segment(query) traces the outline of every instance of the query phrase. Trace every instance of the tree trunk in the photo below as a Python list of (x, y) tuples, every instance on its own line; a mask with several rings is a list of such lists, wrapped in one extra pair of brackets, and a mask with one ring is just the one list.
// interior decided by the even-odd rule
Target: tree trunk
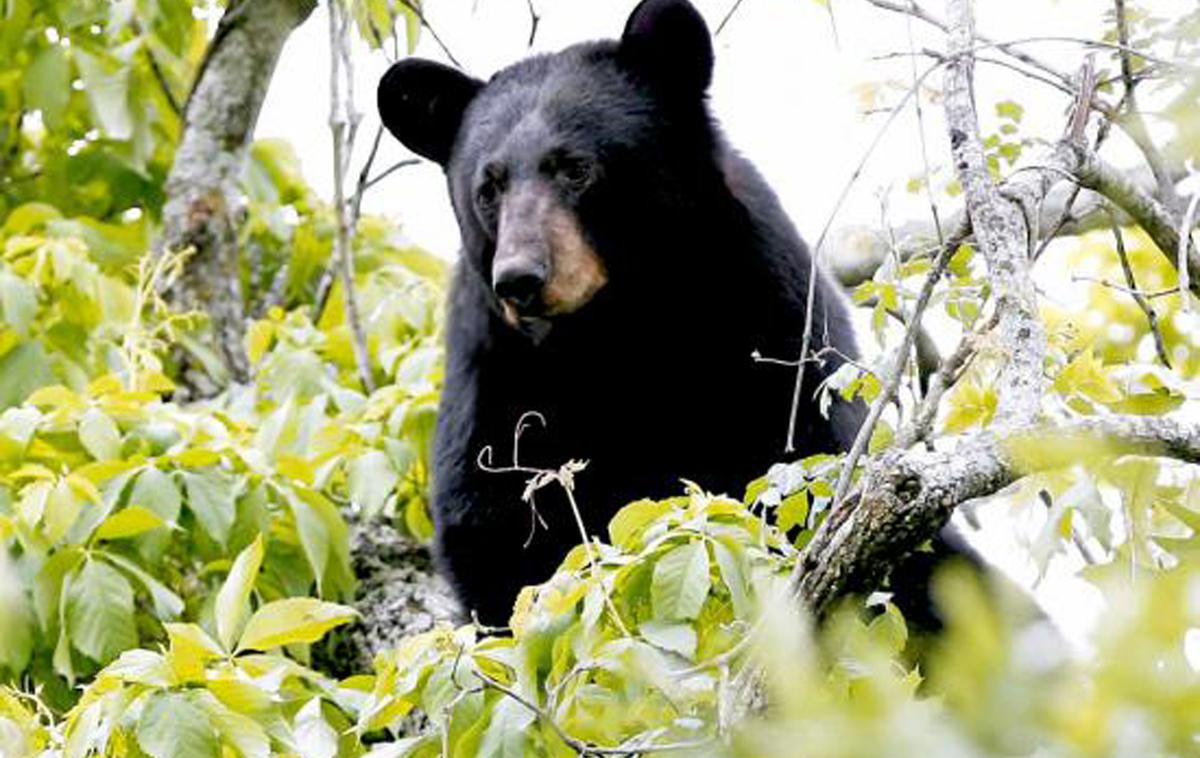
[(192, 251), (183, 274), (169, 296), (175, 307), (208, 314), (213, 359), (205, 360), (203, 349), (192, 349), (182, 358), (181, 384), (193, 397), (214, 395), (226, 381), (246, 381), (250, 370), (243, 346), (247, 310), (241, 286), (237, 230), (244, 210), (241, 183), (247, 152), (267, 88), (287, 36), (314, 10), (317, 0), (232, 0), (208, 49), (185, 109), (181, 139), (166, 184), (167, 200), (164, 207), (163, 249)]

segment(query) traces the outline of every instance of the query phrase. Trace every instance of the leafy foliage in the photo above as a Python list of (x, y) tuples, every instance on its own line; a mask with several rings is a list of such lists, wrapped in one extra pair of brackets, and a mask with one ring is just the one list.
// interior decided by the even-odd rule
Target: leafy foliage
[[(355, 280), (377, 392), (361, 392), (339, 282), (322, 308), (315, 301), (330, 264), (336, 214), (309, 188), (288, 145), (270, 140), (254, 144), (243, 176), (248, 207), (238, 229), (243, 294), (255, 318), (245, 337), (254, 380), (205, 402), (183, 402), (174, 392), (178, 351), (205, 356), (195, 328), (204, 315), (171, 311), (163, 295), (187, 264), (187, 252), (151, 254), (185, 98), (206, 45), (205, 2), (9, 0), (0, 4), (0, 582), (0, 751), (18, 756), (476, 756), (682, 753), (709, 756), (811, 756), (942, 755), (1170, 756), (1194, 754), (1200, 693), (1195, 632), (1200, 483), (1195, 467), (1040, 439), (1013, 445), (1013, 459), (1056, 463), (1003, 493), (1002, 503), (1041, 515), (1028, 555), (1043, 576), (1055, 559), (1098, 550), (1083, 574), (1106, 593), (1110, 607), (1089, 656), (1073, 656), (1043, 622), (1025, 623), (965, 573), (940, 578), (944, 634), (916, 645), (885, 593), (850, 603), (816, 628), (792, 609), (786, 578), (828, 512), (843, 458), (825, 455), (773, 466), (738, 502), (689, 486), (682, 497), (630, 503), (611, 521), (607, 538), (576, 547), (546, 584), (524, 590), (506, 630), (440, 627), (378, 655), (373, 671), (337, 680), (310, 665), (309, 646), (356, 618), (346, 516), (390, 519), (419, 540), (432, 533), (425, 500), (442, 359), (439, 337), (445, 268), (382, 218), (361, 217), (354, 235)], [(1063, 270), (1090, 277), (1082, 301), (1050, 303), (1042, 314), (1051, 338), (1043, 411), (1064, 418), (1121, 413), (1159, 415), (1195, 405), (1200, 329), (1167, 258), (1135, 229), (1122, 235), (1140, 289), (1151, 293), (1170, 367), (1160, 364), (1145, 314), (1127, 294), (1112, 231), (1092, 232), (1046, 253)], [(920, 251), (889, 258), (853, 296), (870, 310), (879, 358), (841, 371), (820, 392), (874, 401), (892, 362), (896, 319), (906, 319), (933, 261)], [(1007, 355), (984, 338), (946, 396), (935, 427), (944, 435), (988, 433), (997, 401), (994, 379)], [(956, 334), (979, 333), (992, 304), (986, 268), (968, 243), (956, 250), (931, 302)], [(1194, 70), (1136, 60), (1136, 71), (1155, 75), (1168, 102), (1157, 116), (1173, 131), (1170, 156), (1192, 156), (1198, 135)], [(358, 32), (371, 48), (416, 43), (421, 5), (396, 0), (343, 0)], [(1195, 61), (1198, 12), (1163, 19), (1130, 5), (1134, 47)], [(994, 176), (1009, 173), (1027, 145), (1022, 102), (1003, 98), (985, 114), (987, 162)], [(915, 375), (875, 432), (870, 453), (886, 451), (921, 399)], [(765, 669), (772, 708), (764, 717), (742, 718), (738, 689), (751, 665)], [(934, 167), (907, 188), (959, 192), (945, 167)], [(544, 471), (539, 486), (570, 486), (572, 476)]]

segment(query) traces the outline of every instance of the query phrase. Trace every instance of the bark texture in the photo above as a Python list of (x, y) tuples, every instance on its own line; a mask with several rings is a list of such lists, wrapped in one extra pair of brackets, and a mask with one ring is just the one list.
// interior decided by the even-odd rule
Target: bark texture
[(170, 297), (177, 308), (207, 313), (219, 365), (205, 364), (194, 356), (184, 359), (183, 382), (194, 395), (212, 395), (226, 380), (245, 381), (249, 368), (243, 345), (247, 311), (241, 286), (237, 234), (244, 203), (240, 185), (249, 145), (270, 80), (287, 36), (314, 10), (317, 0), (235, 0), (230, 3), (207, 52), (185, 108), (181, 139), (166, 184), (162, 245), (163, 249), (194, 251)]

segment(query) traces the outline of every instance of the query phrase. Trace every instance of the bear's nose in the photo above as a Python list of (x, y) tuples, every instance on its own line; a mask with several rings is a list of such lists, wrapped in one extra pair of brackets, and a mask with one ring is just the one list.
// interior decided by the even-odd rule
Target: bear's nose
[(545, 266), (516, 261), (495, 271), (493, 286), (495, 293), (500, 299), (508, 302), (519, 311), (529, 311), (538, 301), (546, 282)]

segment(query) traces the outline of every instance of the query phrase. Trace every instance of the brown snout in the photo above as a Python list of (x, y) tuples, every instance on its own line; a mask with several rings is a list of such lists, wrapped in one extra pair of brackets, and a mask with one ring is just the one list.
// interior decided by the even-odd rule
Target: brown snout
[(584, 306), (607, 283), (607, 274), (602, 261), (584, 237), (576, 213), (564, 204), (553, 187), (543, 181), (516, 184), (506, 195), (501, 205), (496, 252), (492, 268), (492, 286), (503, 307), (506, 320), (515, 327), (522, 318), (550, 317), (573, 312)]

